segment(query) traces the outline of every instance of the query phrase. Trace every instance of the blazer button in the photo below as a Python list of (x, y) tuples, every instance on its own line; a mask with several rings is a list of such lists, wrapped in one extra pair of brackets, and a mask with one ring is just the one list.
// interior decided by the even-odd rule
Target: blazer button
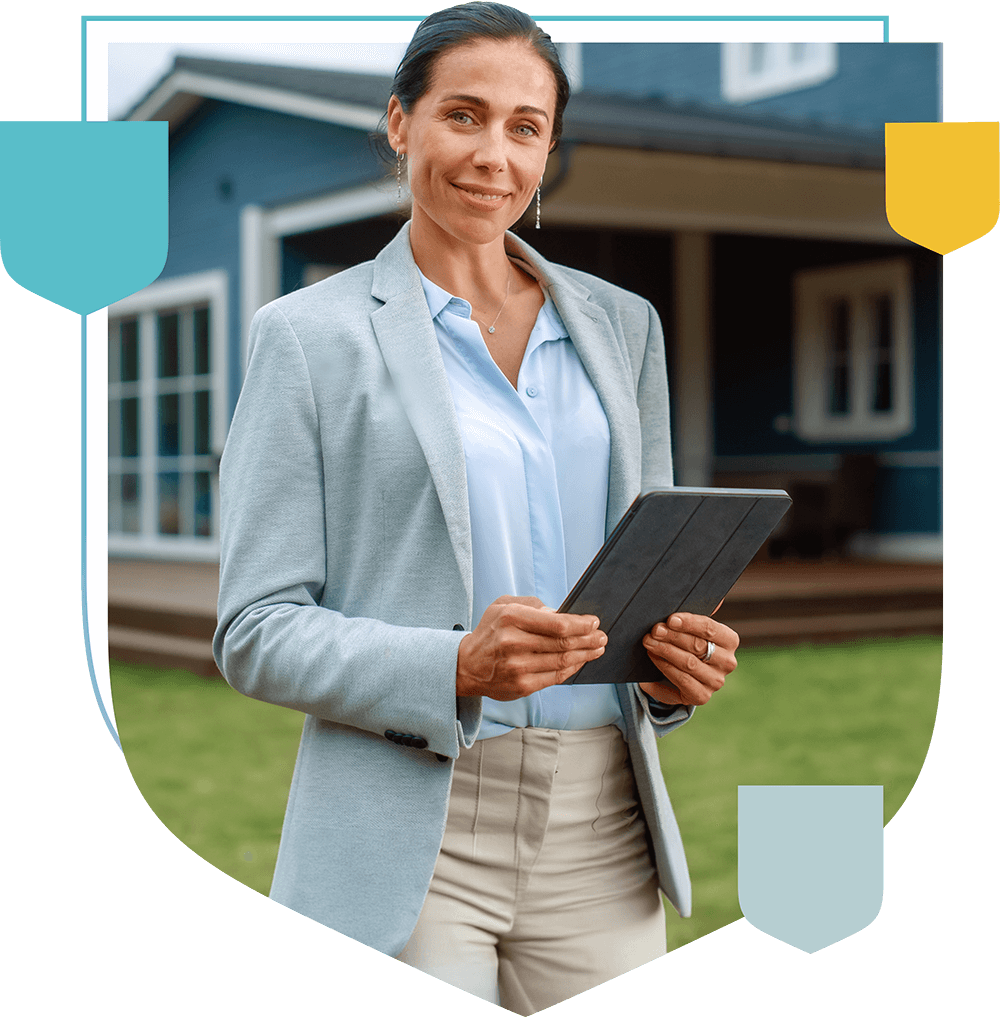
[(447, 762), (449, 758), (448, 756), (440, 753), (435, 753), (436, 757), (439, 762)]
[(384, 732), (384, 736), (391, 741), (402, 746), (420, 749), (426, 748), (428, 743), (423, 737), (412, 734), (405, 734), (388, 730)]
[(453, 631), (464, 631), (464, 627), (462, 624), (456, 623), (453, 627)]

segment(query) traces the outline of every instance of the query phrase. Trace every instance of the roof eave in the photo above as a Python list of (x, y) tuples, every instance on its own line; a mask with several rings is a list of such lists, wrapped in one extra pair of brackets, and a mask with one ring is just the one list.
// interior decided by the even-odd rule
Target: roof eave
[(385, 110), (358, 104), (315, 97), (255, 84), (240, 82), (181, 69), (169, 74), (153, 92), (127, 115), (126, 119), (134, 121), (168, 120), (171, 132), (181, 125), (206, 98), (265, 109), (367, 131), (375, 131)]

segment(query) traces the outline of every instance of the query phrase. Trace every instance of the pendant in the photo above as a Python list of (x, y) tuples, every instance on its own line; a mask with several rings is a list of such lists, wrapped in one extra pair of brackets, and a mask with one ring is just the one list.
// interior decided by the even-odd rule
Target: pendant
[(496, 331), (494, 326), (490, 326), (488, 329), (488, 333), (492, 334)]

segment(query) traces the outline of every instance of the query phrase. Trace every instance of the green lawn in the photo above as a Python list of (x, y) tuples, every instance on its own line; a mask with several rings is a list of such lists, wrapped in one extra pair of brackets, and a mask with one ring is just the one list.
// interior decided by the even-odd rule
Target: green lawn
[[(882, 784), (885, 789), (885, 819), (889, 819), (903, 802), (922, 764), (933, 724), (941, 664), (941, 639), (912, 638), (837, 645), (741, 650), (739, 667), (720, 694), (683, 728), (659, 742), (664, 771), (684, 838), (694, 885), (694, 916), (681, 920), (669, 909), (668, 938), (672, 950), (740, 917), (737, 895), (737, 785), (741, 784)], [(133, 777), (153, 811), (182, 841), (221, 870), (262, 893), (268, 892), (302, 720), (301, 715), (241, 697), (219, 680), (207, 680), (181, 672), (111, 662), (111, 675), (116, 723)]]

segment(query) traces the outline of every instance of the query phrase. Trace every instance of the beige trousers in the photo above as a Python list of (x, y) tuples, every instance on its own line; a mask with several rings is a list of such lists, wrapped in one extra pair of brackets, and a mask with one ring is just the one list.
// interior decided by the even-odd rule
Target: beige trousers
[(453, 985), (523, 1015), (532, 1014), (665, 954), (665, 919), (655, 873), (648, 854), (645, 825), (637, 800), (626, 742), (617, 727), (609, 727), (571, 732), (529, 727), (478, 742), (456, 762), (445, 836), (427, 897), (415, 929), (399, 959)]

